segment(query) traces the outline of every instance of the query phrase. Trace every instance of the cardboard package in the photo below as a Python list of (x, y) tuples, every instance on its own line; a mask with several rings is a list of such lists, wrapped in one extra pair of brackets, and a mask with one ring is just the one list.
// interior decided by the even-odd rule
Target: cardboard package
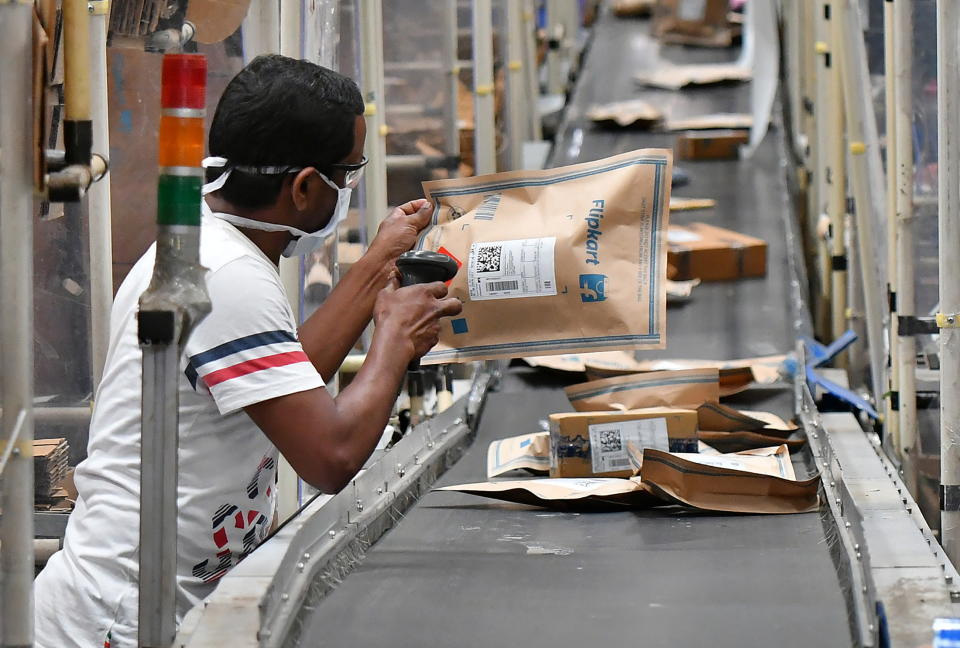
[(682, 226), (671, 226), (667, 236), (669, 254), (667, 262), (677, 270), (673, 280), (685, 280), (697, 278), (703, 281), (716, 281), (765, 276), (767, 245), (762, 239), (702, 223), (692, 223)]
[(718, 369), (719, 389), (721, 398), (741, 392), (753, 385), (772, 385), (780, 380), (780, 367), (787, 356), (781, 354), (776, 355), (723, 361), (700, 359), (666, 359), (635, 361), (629, 364), (623, 363), (616, 364), (592, 360), (589, 355), (584, 358), (584, 368), (590, 380), (595, 380), (632, 373), (659, 371), (674, 371), (712, 367)]
[(819, 476), (801, 481), (796, 480), (791, 471), (788, 476), (776, 476), (770, 473), (779, 470), (785, 471), (790, 462), (785, 448), (781, 447), (772, 456), (772, 470), (763, 462), (764, 467), (758, 470), (757, 461), (750, 461), (746, 457), (686, 455), (668, 453), (649, 448), (643, 451), (641, 482), (662, 499), (704, 510), (737, 513), (789, 514), (815, 511), (819, 505)]
[(593, 106), (586, 111), (586, 117), (595, 123), (608, 127), (649, 129), (658, 124), (663, 118), (663, 112), (646, 101), (636, 99)]
[(637, 479), (593, 478), (568, 479), (564, 478), (545, 478), (510, 481), (471, 483), (442, 487), (435, 490), (461, 492), (506, 501), (563, 510), (604, 510), (626, 508), (647, 508), (664, 503)]
[(489, 445), (487, 459), (487, 478), (493, 478), (514, 470), (525, 470), (537, 474), (545, 474), (549, 472), (550, 464), (550, 433), (545, 431), (496, 440)]
[(665, 288), (666, 254), (664, 243), (667, 224), (672, 160), (670, 151), (651, 148), (588, 163), (555, 169), (515, 172), (423, 183), (424, 193), (436, 206), (432, 223), (421, 236), (417, 248), (438, 251), (454, 258), (462, 268), (450, 284), (450, 295), (464, 302), (461, 316), (443, 322), (439, 344), (421, 360), (426, 364), (574, 352), (642, 348), (662, 348), (665, 344), (666, 297)]
[(678, 371), (666, 371), (631, 374), (587, 382), (566, 387), (565, 392), (572, 406), (579, 412), (620, 410), (656, 407), (671, 407), (695, 410), (705, 403), (715, 403), (719, 401), (719, 374), (717, 368), (701, 368)]
[(666, 451), (697, 452), (697, 413), (692, 410), (672, 408), (649, 408), (619, 412), (585, 412), (553, 414), (549, 417), (550, 433), (550, 477), (629, 477), (637, 471), (627, 451), (628, 442), (639, 448), (656, 448)]
[(746, 81), (752, 79), (752, 73), (749, 67), (732, 64), (711, 64), (677, 65), (661, 64), (656, 67), (638, 72), (634, 78), (636, 82), (642, 85), (669, 90), (677, 90), (689, 86), (703, 86), (724, 83), (733, 83)]
[(690, 198), (671, 196), (670, 205), (671, 212), (678, 211), (688, 211), (708, 209), (712, 208), (716, 206), (716, 199)]
[(740, 147), (748, 143), (749, 139), (749, 132), (744, 130), (723, 129), (719, 130), (692, 131), (681, 134), (676, 140), (675, 149), (678, 158), (689, 160), (717, 160), (738, 159)]
[(729, 0), (659, 0), (656, 10), (653, 34), (665, 43), (680, 44), (707, 47), (729, 47), (733, 42), (734, 32), (728, 21)]
[(619, 17), (647, 17), (651, 15), (656, 4), (656, 0), (616, 0), (611, 7), (614, 14)]
[(672, 119), (665, 122), (663, 128), (668, 131), (689, 131), (726, 129), (743, 130), (752, 128), (754, 118), (749, 114), (727, 113), (718, 113), (691, 117)]

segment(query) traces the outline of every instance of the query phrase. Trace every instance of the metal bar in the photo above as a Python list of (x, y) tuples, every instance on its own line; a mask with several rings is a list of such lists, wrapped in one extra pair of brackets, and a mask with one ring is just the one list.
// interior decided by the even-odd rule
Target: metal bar
[(475, 159), (476, 175), (488, 174), (496, 172), (496, 142), (493, 55), (492, 0), (472, 0), (473, 31), (474, 85)]
[(530, 123), (529, 127), (530, 139), (536, 141), (542, 140), (542, 126), (538, 104), (540, 95), (539, 72), (536, 47), (536, 41), (535, 0), (523, 0), (523, 42), (524, 52), (523, 56), (529, 108), (528, 112)]
[[(841, 108), (843, 99), (841, 74), (837, 53), (844, 36), (835, 15), (827, 17), (829, 51), (824, 54), (827, 76), (826, 82), (829, 104), (832, 108), (826, 112), (827, 161), (828, 165), (825, 181), (828, 185), (827, 208), (831, 225), (830, 243), (831, 247), (831, 339), (838, 339), (847, 329), (847, 293), (846, 289), (847, 259), (845, 244), (846, 194), (846, 180), (844, 134), (844, 114)], [(840, 2), (829, 2), (825, 6), (831, 14), (835, 14), (835, 6)], [(846, 354), (837, 357), (839, 367), (846, 367)]]
[(0, 95), (6, 98), (0, 111), (0, 214), (0, 294), (5, 305), (0, 311), (0, 357), (4, 369), (1, 402), (3, 408), (2, 439), (10, 440), (16, 431), (20, 412), (26, 413), (19, 429), (19, 439), (4, 470), (0, 503), (3, 513), (0, 526), (0, 642), (6, 648), (33, 646), (33, 515), (34, 473), (32, 453), (33, 427), (32, 407), (33, 389), (33, 156), (31, 145), (33, 104), (32, 99), (32, 61), (33, 3), (17, 2), (0, 5)]
[[(886, 141), (886, 207), (887, 241), (886, 278), (888, 295), (895, 296), (896, 274), (896, 227), (897, 161), (895, 104), (896, 78), (894, 71), (896, 55), (894, 45), (894, 2), (884, 2), (884, 25), (885, 117)], [(888, 301), (889, 315), (889, 379), (888, 390), (891, 394), (899, 394), (899, 347), (897, 343), (896, 299), (891, 297)], [(900, 423), (898, 411), (894, 407), (896, 403), (892, 397), (886, 400), (885, 417), (885, 444), (899, 462), (901, 454)]]
[[(99, 385), (106, 359), (109, 344), (110, 324), (110, 314), (113, 298), (112, 224), (110, 200), (110, 177), (109, 173), (88, 189), (91, 322), (91, 356), (94, 394)], [(89, 19), (91, 66), (90, 64), (91, 115), (93, 131), (93, 152), (109, 156), (109, 123), (107, 85), (107, 59), (106, 48), (108, 13), (90, 15)]]
[(846, 128), (850, 154), (850, 175), (854, 204), (854, 224), (860, 272), (860, 286), (863, 294), (869, 356), (872, 393), (876, 403), (881, 403), (884, 390), (884, 344), (882, 291), (876, 256), (874, 223), (882, 222), (882, 170), (872, 104), (867, 90), (870, 86), (865, 48), (862, 37), (862, 25), (858, 0), (847, 0), (836, 4), (841, 33), (846, 36), (840, 40), (840, 64), (843, 81)]
[(0, 448), (2, 448), (2, 454), (0, 454), (0, 476), (1, 478), (8, 461), (16, 449), (20, 446), (19, 441), (20, 437), (23, 432), (27, 415), (27, 410), (21, 410), (17, 415), (13, 427), (8, 434), (5, 433), (4, 437), (0, 442)]
[[(302, 26), (303, 14), (301, 0), (279, 0), (279, 54), (299, 59), (303, 55)], [(300, 508), (300, 481), (296, 472), (284, 456), (278, 456), (277, 513), (280, 521), (284, 521)], [(281, 258), (279, 268), (280, 276), (297, 324), (301, 323), (303, 312), (303, 259), (299, 257)]]
[(829, 12), (829, 3), (824, 0), (817, 0), (814, 24), (814, 49), (816, 53), (814, 97), (814, 130), (812, 141), (814, 146), (813, 173), (815, 203), (810, 215), (814, 222), (814, 238), (817, 257), (817, 273), (820, 285), (820, 295), (816, 305), (815, 328), (820, 336), (825, 339), (831, 336), (830, 309), (833, 303), (831, 272), (831, 253), (829, 245), (829, 237), (824, 235), (826, 229), (824, 221), (829, 215), (830, 188), (828, 182), (831, 144), (830, 137), (830, 123), (832, 111), (830, 86), (831, 82), (829, 63), (831, 55), (827, 41), (829, 37), (829, 22), (826, 17)]
[[(960, 187), (956, 184), (960, 175), (960, 132), (954, 122), (960, 108), (960, 78), (955, 57), (947, 54), (956, 51), (956, 35), (960, 29), (960, 5), (954, 0), (937, 0), (938, 75), (938, 134), (939, 202), (938, 230), (939, 242), (939, 292), (941, 313), (952, 314), (960, 312), (960, 260), (956, 253), (960, 248)], [(955, 397), (960, 391), (960, 331), (953, 327), (944, 327), (939, 335), (941, 392), (940, 407), (941, 488), (956, 488), (960, 483), (960, 413), (960, 399)], [(941, 542), (949, 559), (955, 564), (960, 560), (960, 510), (941, 510)]]
[[(896, 76), (895, 103), (896, 137), (891, 141), (896, 149), (896, 282), (897, 315), (915, 316), (913, 210), (914, 176), (913, 160), (912, 93), (913, 2), (894, 2), (894, 72)], [(916, 340), (912, 337), (897, 336), (895, 342), (898, 347), (899, 385), (899, 428), (903, 454), (902, 461), (905, 482), (912, 493), (917, 493), (916, 456), (918, 452), (918, 441), (916, 407)]]
[(506, 154), (509, 170), (517, 170), (523, 168), (523, 144), (528, 138), (525, 116), (531, 109), (527, 102), (527, 91), (525, 87), (524, 72), (525, 63), (523, 41), (524, 33), (523, 9), (520, 2), (507, 0), (501, 4), (501, 15), (507, 44), (506, 51), (506, 75), (505, 94), (507, 141), (507, 150)]
[(139, 579), (140, 601), (138, 625), (140, 646), (155, 648), (168, 647), (175, 636), (176, 624), (177, 511), (176, 499), (178, 479), (177, 453), (179, 353), (177, 343), (143, 347), (143, 383), (141, 452), (144, 459), (141, 463), (141, 498), (140, 553), (140, 564)]
[(382, 9), (381, 0), (360, 0), (360, 34), (361, 88), (366, 104), (367, 135), (364, 152), (369, 161), (364, 179), (366, 242), (372, 241), (382, 220), (387, 212), (386, 169), (386, 141), (387, 128), (384, 117), (385, 109), (385, 99), (383, 90), (382, 19)]
[(569, 35), (564, 32), (563, 3), (567, 0), (546, 0), (546, 28), (548, 47), (546, 57), (547, 83), (547, 94), (561, 94), (566, 90), (563, 76), (563, 63), (565, 52), (565, 44)]
[[(459, 71), (468, 63), (472, 68), (472, 62), (466, 62), (458, 60), (458, 16), (456, 3), (447, 1), (442, 3), (442, 47), (443, 65), (447, 78), (447, 100), (444, 106), (444, 132), (446, 143), (446, 149), (449, 154), (456, 157), (460, 157), (460, 134), (458, 121), (459, 91)], [(451, 177), (458, 175), (455, 168), (451, 173)]]

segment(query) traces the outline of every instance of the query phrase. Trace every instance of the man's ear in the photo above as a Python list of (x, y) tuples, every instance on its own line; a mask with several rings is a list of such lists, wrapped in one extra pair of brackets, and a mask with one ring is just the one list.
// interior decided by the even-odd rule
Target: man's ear
[(317, 201), (313, 193), (322, 191), (325, 186), (317, 174), (317, 170), (313, 167), (307, 167), (298, 172), (294, 177), (290, 187), (291, 197), (293, 204), (298, 211), (305, 211), (311, 203)]

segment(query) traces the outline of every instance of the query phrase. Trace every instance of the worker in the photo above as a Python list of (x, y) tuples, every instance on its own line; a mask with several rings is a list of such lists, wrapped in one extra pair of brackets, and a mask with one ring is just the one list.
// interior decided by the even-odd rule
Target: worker
[[(278, 450), (308, 484), (334, 494), (350, 482), (380, 441), (408, 364), (438, 342), (440, 318), (460, 313), (461, 305), (440, 282), (399, 288), (395, 263), (429, 223), (433, 211), (426, 200), (411, 201), (390, 212), (365, 254), (338, 283), (322, 306), (298, 328), (278, 273), (280, 257), (297, 257), (315, 251), (345, 218), (351, 195), (364, 170), (364, 101), (354, 81), (309, 62), (273, 55), (256, 58), (229, 82), (217, 106), (209, 134), (200, 249), (212, 310), (187, 339), (179, 377), (179, 449), (177, 619), (205, 598), (223, 575), (266, 538), (274, 520)], [(37, 645), (46, 648), (125, 648), (137, 644), (139, 511), (142, 359), (137, 336), (137, 305), (153, 273), (155, 245), (138, 261), (120, 287), (112, 309), (110, 346), (91, 424), (87, 458), (75, 469), (77, 500), (62, 546), (35, 580)], [(324, 388), (371, 320), (377, 325), (363, 366), (348, 387), (335, 397)]]

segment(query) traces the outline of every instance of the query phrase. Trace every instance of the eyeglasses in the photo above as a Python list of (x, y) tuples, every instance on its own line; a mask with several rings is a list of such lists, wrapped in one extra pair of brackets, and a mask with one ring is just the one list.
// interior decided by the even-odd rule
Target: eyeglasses
[(341, 170), (345, 172), (345, 180), (344, 184), (345, 188), (355, 188), (359, 183), (363, 175), (366, 166), (368, 162), (368, 159), (365, 155), (360, 162), (352, 164), (342, 163), (335, 163), (330, 165), (330, 167), (337, 170)]

